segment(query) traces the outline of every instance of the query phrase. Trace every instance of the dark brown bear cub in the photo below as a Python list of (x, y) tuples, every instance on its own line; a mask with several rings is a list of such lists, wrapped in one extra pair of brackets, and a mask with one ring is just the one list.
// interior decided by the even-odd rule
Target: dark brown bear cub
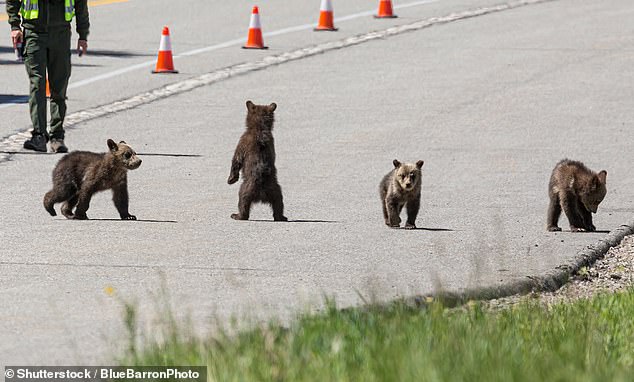
[(422, 168), (424, 161), (420, 160), (415, 163), (402, 163), (395, 159), (393, 162), (394, 169), (387, 174), (382, 180), (380, 184), (380, 194), (385, 224), (391, 227), (399, 227), (401, 220), (399, 216), (404, 206), (406, 206), (407, 212), (407, 221), (405, 227), (407, 229), (416, 229), (415, 222), (420, 207)]
[(95, 153), (83, 151), (75, 151), (63, 157), (54, 168), (52, 176), (53, 182), (53, 189), (44, 196), (44, 207), (52, 216), (56, 216), (54, 204), (62, 202), (61, 212), (67, 219), (88, 219), (86, 212), (88, 210), (91, 198), (95, 193), (109, 189), (113, 191), (113, 201), (122, 220), (136, 220), (135, 216), (129, 213), (128, 208), (127, 171), (137, 169), (141, 164), (141, 159), (137, 157), (136, 152), (122, 140), (119, 144), (110, 139), (107, 142), (109, 149), (108, 153)]
[(572, 232), (589, 231), (595, 231), (597, 227), (593, 226), (592, 213), (597, 213), (598, 207), (607, 193), (606, 184), (607, 171), (603, 170), (597, 173), (589, 169), (581, 162), (564, 159), (557, 164), (551, 174), (548, 191), (550, 200), (547, 218), (547, 231), (561, 231), (558, 222), (562, 209), (566, 215)]
[(232, 184), (238, 181), (241, 170), (243, 181), (239, 191), (239, 213), (230, 215), (235, 220), (248, 220), (252, 203), (261, 202), (270, 204), (273, 210), (273, 217), (275, 221), (285, 221), (289, 220), (283, 215), (284, 206), (281, 187), (278, 183), (275, 162), (275, 150), (272, 132), (274, 121), (274, 112), (277, 106), (274, 102), (269, 105), (256, 105), (247, 100), (246, 130), (242, 135), (235, 150), (227, 183)]

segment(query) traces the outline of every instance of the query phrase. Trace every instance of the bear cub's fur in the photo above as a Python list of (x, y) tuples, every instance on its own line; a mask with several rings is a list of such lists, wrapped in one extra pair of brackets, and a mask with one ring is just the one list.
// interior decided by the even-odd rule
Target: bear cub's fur
[(109, 189), (113, 191), (113, 201), (122, 220), (136, 220), (135, 216), (130, 214), (128, 210), (129, 202), (127, 184), (127, 171), (137, 169), (141, 164), (141, 159), (137, 157), (136, 152), (122, 140), (118, 145), (112, 139), (108, 139), (109, 153), (96, 153), (84, 151), (74, 151), (64, 156), (55, 167), (52, 175), (53, 187), (44, 197), (43, 203), (45, 208), (52, 216), (56, 216), (54, 204), (62, 202), (61, 212), (67, 219), (88, 219), (86, 212), (88, 210), (91, 198), (95, 193)]
[(408, 217), (405, 227), (407, 229), (416, 229), (415, 221), (420, 207), (422, 167), (425, 161), (420, 160), (415, 163), (401, 163), (395, 158), (393, 162), (394, 168), (382, 180), (380, 184), (380, 194), (385, 224), (391, 227), (399, 227), (401, 222), (400, 213), (405, 205)]
[(597, 173), (589, 169), (581, 162), (564, 159), (557, 164), (552, 172), (549, 184), (549, 196), (550, 200), (547, 219), (547, 231), (562, 231), (557, 222), (563, 209), (569, 221), (571, 232), (590, 231), (597, 230), (592, 221), (592, 213), (596, 213), (599, 205), (607, 193), (606, 184), (607, 171), (603, 170)]
[(288, 221), (283, 213), (284, 207), (281, 187), (278, 183), (275, 162), (276, 157), (272, 132), (274, 121), (274, 113), (277, 106), (274, 102), (269, 105), (256, 105), (247, 100), (246, 130), (242, 135), (235, 150), (228, 179), (228, 184), (232, 184), (238, 181), (241, 170), (243, 181), (239, 191), (239, 212), (231, 215), (234, 220), (248, 220), (252, 203), (261, 202), (270, 204), (273, 210), (273, 217), (275, 221)]

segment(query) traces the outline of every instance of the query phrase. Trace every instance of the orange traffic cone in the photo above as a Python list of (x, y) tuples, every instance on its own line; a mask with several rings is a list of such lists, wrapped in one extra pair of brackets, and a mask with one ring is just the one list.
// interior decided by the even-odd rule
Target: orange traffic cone
[(257, 6), (253, 6), (252, 13), (250, 20), (247, 43), (241, 48), (246, 49), (267, 49), (269, 48), (264, 46), (259, 15), (259, 10)]
[(46, 75), (46, 97), (49, 98), (51, 97), (50, 88), (48, 78)]
[(378, 18), (396, 18), (397, 16), (393, 14), (392, 5), (391, 0), (380, 0), (378, 12), (379, 13), (373, 17)]
[(174, 68), (171, 46), (169, 31), (169, 27), (164, 26), (161, 37), (156, 68), (151, 73), (179, 73)]
[(338, 29), (334, 27), (333, 14), (333, 9), (332, 5), (331, 0), (322, 0), (320, 10), (320, 15), (318, 25), (314, 30), (317, 31), (335, 31)]

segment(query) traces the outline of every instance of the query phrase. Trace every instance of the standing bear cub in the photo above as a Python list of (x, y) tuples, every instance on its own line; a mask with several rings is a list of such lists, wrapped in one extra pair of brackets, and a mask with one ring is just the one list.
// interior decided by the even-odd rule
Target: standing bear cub
[(274, 122), (274, 113), (277, 106), (274, 102), (269, 105), (256, 105), (247, 100), (246, 130), (242, 135), (235, 150), (228, 179), (228, 184), (235, 184), (239, 179), (239, 174), (241, 170), (243, 181), (239, 191), (239, 212), (231, 215), (234, 220), (248, 220), (252, 203), (261, 202), (270, 204), (273, 211), (273, 217), (275, 221), (288, 221), (283, 213), (284, 207), (281, 187), (278, 183), (275, 162), (275, 151), (272, 131)]
[(550, 200), (547, 218), (547, 231), (561, 231), (558, 222), (562, 209), (566, 215), (572, 232), (588, 231), (592, 232), (596, 230), (592, 220), (592, 213), (596, 213), (599, 205), (607, 194), (606, 183), (607, 172), (603, 170), (597, 173), (589, 169), (581, 162), (564, 159), (557, 164), (551, 174), (548, 191)]
[(53, 182), (53, 187), (44, 197), (43, 203), (45, 208), (52, 216), (56, 216), (54, 204), (62, 202), (61, 212), (67, 219), (88, 219), (86, 212), (88, 210), (91, 198), (95, 193), (109, 189), (113, 191), (113, 201), (122, 220), (136, 220), (136, 216), (129, 214), (128, 207), (127, 171), (137, 169), (141, 164), (141, 159), (137, 157), (136, 152), (122, 140), (119, 144), (108, 138), (109, 153), (97, 153), (82, 151), (75, 151), (63, 157), (54, 168), (52, 176)]
[(405, 204), (407, 211), (407, 221), (405, 227), (407, 229), (416, 229), (415, 222), (420, 206), (422, 168), (424, 161), (420, 160), (415, 163), (401, 163), (396, 159), (393, 161), (394, 169), (387, 174), (382, 180), (380, 184), (380, 194), (385, 224), (391, 227), (399, 227), (401, 222), (400, 214)]

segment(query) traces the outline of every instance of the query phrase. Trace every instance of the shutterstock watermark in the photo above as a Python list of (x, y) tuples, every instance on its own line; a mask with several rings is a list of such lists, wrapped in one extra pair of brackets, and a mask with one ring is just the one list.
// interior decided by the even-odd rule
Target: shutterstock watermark
[(141, 367), (129, 366), (6, 366), (4, 374), (6, 382), (44, 382), (88, 381), (92, 382), (97, 381), (101, 382), (112, 381), (133, 381), (137, 382), (154, 381), (184, 381), (207, 382), (207, 368), (199, 366), (145, 366)]

